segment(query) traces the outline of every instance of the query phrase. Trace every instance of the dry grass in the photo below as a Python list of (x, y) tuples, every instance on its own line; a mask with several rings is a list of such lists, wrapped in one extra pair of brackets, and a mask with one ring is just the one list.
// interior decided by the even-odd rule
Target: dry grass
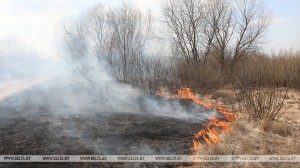
[[(300, 154), (300, 104), (300, 92), (296, 91), (292, 91), (288, 94), (287, 103), (285, 103), (283, 108), (285, 112), (279, 119), (275, 120), (262, 119), (262, 120), (252, 120), (247, 113), (239, 113), (239, 118), (233, 123), (233, 130), (229, 133), (221, 135), (221, 142), (218, 144), (205, 147), (200, 150), (198, 154), (205, 155), (280, 155), (287, 155)], [(251, 168), (262, 167), (300, 167), (300, 163), (199, 163), (193, 167), (247, 167)], [(222, 90), (224, 96), (232, 95), (233, 90)], [(210, 96), (205, 98), (208, 100), (213, 101)], [(220, 100), (223, 98), (217, 98)]]
[(267, 120), (267, 124), (269, 120), (274, 120), (280, 117), (284, 111), (285, 110), (282, 110), (284, 103), (287, 97), (288, 89), (278, 89), (274, 86), (270, 88), (265, 88), (260, 85), (251, 87), (243, 85), (240, 85), (236, 91), (236, 96), (239, 101), (239, 107), (238, 111), (242, 111), (248, 114), (248, 116), (252, 118), (252, 119)]

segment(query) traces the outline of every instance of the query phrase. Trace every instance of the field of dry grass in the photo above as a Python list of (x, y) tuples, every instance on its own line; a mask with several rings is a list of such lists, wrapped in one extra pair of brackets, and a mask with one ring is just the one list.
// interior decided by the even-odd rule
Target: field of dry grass
[[(276, 120), (272, 121), (268, 120), (250, 119), (248, 115), (234, 108), (238, 101), (235, 93), (232, 88), (226, 88), (216, 91), (212, 94), (204, 96), (200, 96), (205, 102), (209, 102), (221, 105), (238, 113), (239, 115), (238, 119), (232, 123), (233, 127), (232, 131), (228, 133), (224, 133), (220, 136), (221, 142), (216, 145), (210, 145), (202, 148), (198, 152), (199, 155), (279, 155), (288, 155), (299, 154), (300, 148), (300, 91), (290, 89), (284, 104), (281, 115)], [(186, 165), (194, 165), (190, 167), (247, 167), (251, 168), (258, 167), (300, 167), (300, 163), (201, 163), (197, 164), (183, 164)], [(165, 141), (174, 145), (179, 151), (188, 150), (192, 140), (192, 135), (198, 128), (198, 126), (194, 124), (188, 124), (179, 124), (183, 128), (190, 131), (185, 135), (177, 135), (183, 139), (178, 140), (174, 139), (174, 135), (172, 136), (163, 133), (162, 136), (170, 137), (171, 139)], [(35, 83), (29, 83), (25, 81), (18, 81), (20, 82), (5, 83), (0, 86), (0, 90), (5, 90), (4, 94), (0, 95), (4, 99), (5, 97), (15, 93), (20, 92), (33, 85)], [(133, 131), (133, 128), (139, 128), (143, 125), (146, 130), (153, 130), (153, 136), (159, 139), (157, 129), (147, 128), (147, 122), (143, 122), (140, 118), (137, 123), (143, 123), (139, 127), (133, 127), (129, 130)], [(163, 121), (168, 126), (166, 131), (173, 131), (169, 127), (179, 128), (177, 120), (167, 122)], [(148, 131), (147, 136), (143, 141), (148, 138), (150, 143), (154, 142), (149, 135), (149, 131)], [(115, 126), (118, 120), (114, 118), (111, 123)], [(10, 146), (6, 144), (7, 150), (14, 153)], [(7, 142), (13, 142), (17, 139), (8, 140), (6, 135)], [(124, 116), (121, 116), (119, 120), (123, 122)], [(192, 151), (186, 151), (182, 154), (188, 154)], [(141, 134), (138, 134), (137, 138), (142, 138)], [(159, 121), (162, 119), (155, 119), (151, 121)], [(3, 131), (3, 134), (10, 135), (10, 134)], [(162, 149), (163, 147), (158, 145), (157, 148)], [(179, 133), (186, 132), (184, 131), (176, 131)], [(18, 125), (23, 123), (18, 121)], [(124, 125), (119, 127), (124, 129)], [(27, 150), (21, 148), (23, 152)], [(4, 146), (0, 149), (5, 150)], [(153, 124), (157, 126), (162, 124)], [(26, 138), (20, 138), (24, 141)], [(76, 117), (74, 120), (79, 121)], [(30, 122), (22, 122), (26, 124)], [(6, 130), (4, 126), (2, 130)], [(19, 137), (19, 134), (14, 134)], [(94, 123), (99, 123), (98, 121)], [(17, 123), (12, 123), (13, 125)]]
[[(252, 120), (245, 114), (239, 111), (239, 118), (233, 123), (233, 130), (229, 133), (225, 133), (221, 135), (221, 142), (218, 144), (205, 147), (198, 151), (198, 154), (203, 155), (291, 155), (300, 153), (300, 92), (295, 90), (290, 90), (282, 110), (282, 115), (278, 119), (273, 121), (265, 120)], [(195, 167), (248, 167), (296, 167), (300, 167), (300, 163), (203, 163), (192, 166)], [(205, 96), (205, 101), (221, 104), (230, 108), (234, 100), (234, 92), (229, 89), (221, 90), (212, 95)]]

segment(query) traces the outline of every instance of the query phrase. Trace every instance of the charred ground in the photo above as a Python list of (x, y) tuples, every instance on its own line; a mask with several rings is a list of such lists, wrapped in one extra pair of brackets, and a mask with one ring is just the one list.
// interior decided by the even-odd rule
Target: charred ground
[[(205, 119), (201, 124), (197, 121), (158, 116), (148, 113), (116, 113), (108, 111), (99, 113), (95, 108), (87, 109), (81, 108), (82, 112), (74, 114), (72, 113), (65, 114), (73, 108), (68, 108), (57, 99), (55, 108), (49, 104), (52, 100), (41, 90), (34, 88), (11, 97), (1, 102), (0, 107), (1, 122), (0, 123), (0, 154), (3, 155), (103, 155), (150, 154), (173, 154), (188, 155), (192, 154), (191, 148), (194, 135), (201, 127), (205, 123)], [(0, 164), (5, 167), (9, 165), (25, 167), (40, 166), (50, 166), (61, 167), (74, 165), (87, 166), (92, 164), (85, 164), (81, 163), (77, 164), (70, 163), (66, 164), (57, 164), (33, 163), (27, 164)], [(179, 103), (188, 109), (193, 108), (194, 104), (188, 100), (181, 100)], [(152, 96), (150, 97), (159, 101), (167, 101), (164, 99)], [(122, 165), (124, 164), (105, 164), (101, 166)], [(64, 109), (64, 113), (59, 113), (59, 109)], [(140, 104), (143, 105), (143, 98), (140, 98)], [(168, 100), (169, 101), (179, 101), (179, 100)]]

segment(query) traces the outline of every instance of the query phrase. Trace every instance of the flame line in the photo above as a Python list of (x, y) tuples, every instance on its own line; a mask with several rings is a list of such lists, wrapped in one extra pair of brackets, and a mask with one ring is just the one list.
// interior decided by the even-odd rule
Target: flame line
[(168, 92), (161, 90), (156, 93), (157, 96), (164, 97), (171, 99), (189, 99), (193, 101), (195, 103), (203, 107), (204, 108), (212, 109), (216, 109), (219, 113), (225, 116), (227, 121), (223, 121), (216, 117), (214, 117), (210, 118), (210, 122), (202, 129), (199, 131), (194, 135), (193, 144), (192, 150), (195, 152), (197, 151), (205, 145), (199, 141), (201, 141), (200, 137), (204, 140), (207, 145), (216, 144), (220, 142), (220, 140), (219, 135), (223, 132), (227, 132), (231, 130), (232, 130), (232, 125), (231, 127), (230, 122), (232, 122), (236, 119), (237, 119), (238, 115), (224, 108), (224, 107), (209, 103), (206, 103), (197, 98), (191, 91), (190, 88), (184, 87), (186, 88), (180, 89), (178, 90), (178, 94), (176, 95), (170, 95)]

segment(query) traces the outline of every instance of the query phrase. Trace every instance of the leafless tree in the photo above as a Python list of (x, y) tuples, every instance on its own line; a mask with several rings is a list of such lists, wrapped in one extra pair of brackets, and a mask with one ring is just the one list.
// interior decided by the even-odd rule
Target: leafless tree
[(200, 43), (201, 39), (200, 38), (200, 32), (202, 20), (202, 9), (201, 5), (198, 1), (194, 0), (168, 0), (166, 4), (163, 5), (163, 11), (165, 22), (171, 30), (171, 37), (176, 47), (180, 48), (181, 55), (185, 57), (186, 61), (189, 63), (196, 62), (200, 62), (200, 52), (201, 48)]
[(230, 47), (231, 39), (234, 33), (234, 12), (230, 1), (226, 0), (221, 2), (217, 0), (213, 0), (205, 3), (206, 8), (205, 13), (205, 24), (204, 33), (209, 39), (208, 43), (209, 49), (208, 54), (216, 59), (219, 66), (219, 69), (222, 75), (223, 74), (226, 62), (230, 56)]
[(133, 74), (130, 74), (130, 72), (134, 72), (134, 67), (136, 62), (138, 62), (139, 57), (143, 57), (144, 47), (147, 41), (149, 31), (151, 27), (152, 21), (151, 15), (145, 16), (138, 10), (127, 6), (128, 5), (124, 5), (120, 10), (115, 11), (111, 13), (111, 19), (110, 23), (113, 30), (112, 42), (119, 56), (121, 69), (122, 73), (120, 73), (122, 81), (126, 82), (130, 79)]
[(112, 52), (111, 50), (112, 42), (111, 38), (113, 34), (113, 29), (112, 31), (110, 23), (111, 19), (111, 10), (104, 7), (100, 5), (98, 5), (90, 10), (88, 13), (87, 17), (84, 19), (88, 20), (86, 22), (87, 25), (86, 30), (88, 38), (90, 39), (93, 46), (95, 55), (99, 60), (104, 59), (111, 65), (113, 64)]
[(270, 13), (264, 5), (262, 0), (237, 0), (235, 4), (236, 8), (236, 24), (235, 28), (236, 30), (236, 35), (234, 39), (234, 48), (231, 62), (231, 66), (230, 66), (232, 70), (239, 60), (246, 56), (248, 52), (254, 51), (258, 47), (269, 24), (271, 17)]
[(167, 26), (171, 29), (170, 35), (173, 41), (180, 50), (182, 56), (186, 59), (188, 63), (193, 62), (198, 62), (202, 59), (205, 64), (210, 56), (217, 61), (219, 69), (222, 75), (227, 68), (231, 73), (238, 62), (250, 52), (254, 50), (258, 47), (270, 20), (269, 14), (261, 0), (226, 0), (222, 1), (214, 0), (209, 1), (193, 0), (168, 0), (168, 2), (164, 5), (163, 12)]
[(110, 75), (120, 82), (124, 82), (140, 88), (145, 91), (152, 94), (156, 92), (157, 88), (161, 85), (166, 85), (173, 75), (170, 74), (174, 68), (168, 60), (168, 58), (164, 58), (161, 55), (152, 53), (146, 50), (146, 45), (150, 42), (151, 28), (153, 20), (150, 14), (144, 14), (139, 10), (127, 5), (124, 5), (119, 8), (105, 8), (101, 6), (97, 6), (93, 8), (77, 22), (73, 22), (65, 27), (67, 50), (70, 55), (69, 61), (71, 60), (76, 73), (87, 82), (91, 84), (96, 77), (97, 73), (95, 71), (102, 70), (97, 67), (103, 67), (103, 61), (107, 63), (109, 68), (104, 71), (110, 71)]

